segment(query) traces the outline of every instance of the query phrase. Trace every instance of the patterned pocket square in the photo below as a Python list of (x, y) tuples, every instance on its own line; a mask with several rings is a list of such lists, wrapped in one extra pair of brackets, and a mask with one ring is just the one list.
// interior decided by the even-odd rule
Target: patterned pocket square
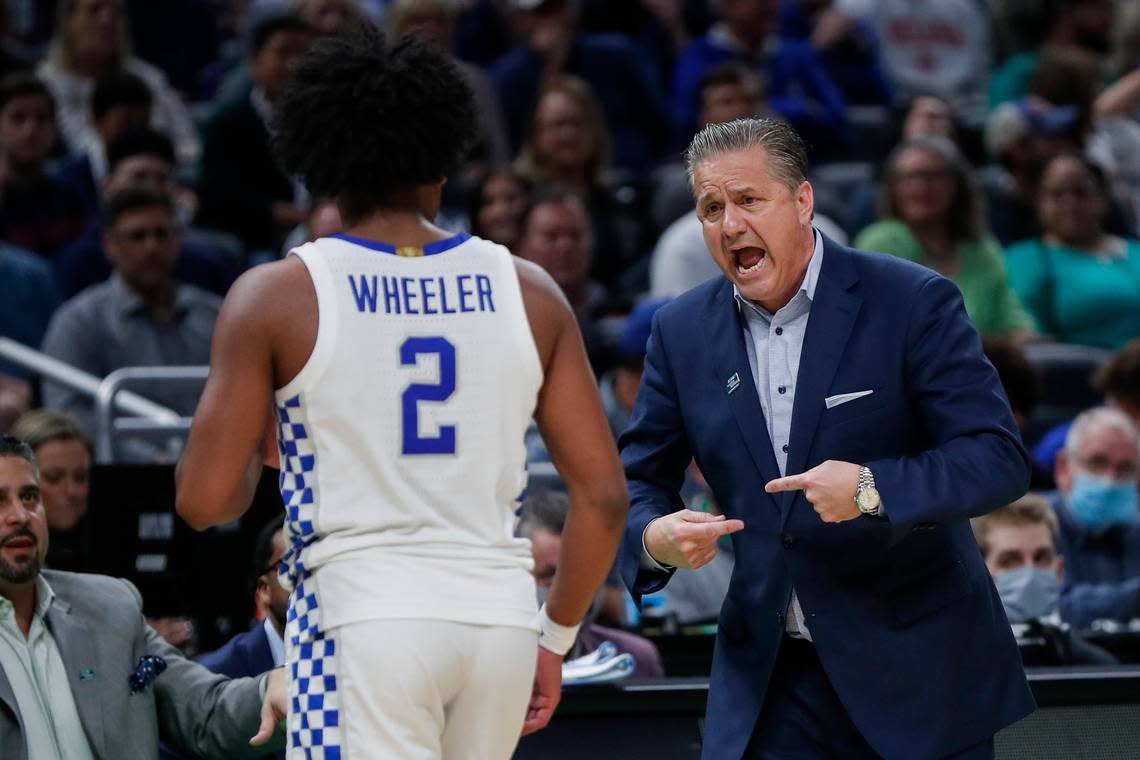
[(143, 692), (167, 667), (167, 663), (162, 657), (155, 655), (145, 655), (140, 657), (134, 672), (128, 677), (131, 695)]

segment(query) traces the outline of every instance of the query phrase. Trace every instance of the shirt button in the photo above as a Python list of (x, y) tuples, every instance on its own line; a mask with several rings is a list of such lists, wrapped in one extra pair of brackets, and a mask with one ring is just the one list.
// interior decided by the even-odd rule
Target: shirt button
[(786, 386), (779, 386), (777, 389), (779, 394), (781, 394), (781, 395), (786, 393)]
[(796, 542), (796, 538), (793, 536), (785, 534), (782, 539), (783, 546), (786, 548), (791, 548)]
[(775, 329), (775, 333), (778, 337), (779, 336), (783, 334), (783, 328), (781, 327), (776, 327)]
[(785, 443), (782, 447), (782, 451), (786, 454), (789, 450), (789, 445)]
[(776, 615), (777, 622), (782, 624), (784, 621), (784, 614), (781, 612), (777, 612)]

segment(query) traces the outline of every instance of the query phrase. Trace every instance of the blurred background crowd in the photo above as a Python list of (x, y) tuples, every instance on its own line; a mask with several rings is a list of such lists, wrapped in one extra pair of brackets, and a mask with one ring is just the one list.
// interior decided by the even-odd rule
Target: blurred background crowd
[[(440, 226), (481, 235), (544, 267), (563, 290), (578, 318), (616, 436), (621, 432), (636, 395), (652, 314), (665, 300), (717, 274), (695, 215), (680, 154), (700, 126), (756, 114), (786, 119), (808, 143), (818, 228), (835, 241), (911, 259), (954, 279), (999, 373), (1035, 461), (1034, 495), (986, 519), (976, 530), (1013, 622), (1111, 633), (1140, 617), (1140, 433), (1140, 3), (1127, 0), (118, 0), (6, 0), (0, 11), (0, 334), (99, 379), (120, 368), (205, 365), (221, 298), (242, 270), (283, 257), (290, 248), (342, 229), (335, 203), (315, 196), (278, 168), (271, 147), (274, 104), (307, 46), (370, 20), (395, 34), (414, 34), (448, 52), (470, 83), (479, 107), (481, 138), (460, 175), (448, 179)], [(0, 427), (32, 442), (39, 456), (52, 539), (49, 565), (89, 569), (88, 491), (95, 441), (107, 438), (91, 392), (0, 357)], [(646, 611), (653, 623), (675, 631), (714, 620), (731, 568), (731, 550), (709, 568), (674, 580)], [(521, 528), (542, 552), (558, 539), (565, 504), (540, 491)], [(179, 416), (191, 416), (201, 385), (150, 378), (131, 388)], [(172, 462), (178, 441), (128, 440), (99, 453), (104, 462)], [(594, 620), (603, 630), (645, 625), (614, 584), (599, 599)], [(273, 620), (272, 543), (260, 540), (255, 578), (258, 617)], [(1067, 635), (1047, 640), (1049, 657), (1118, 657)], [(695, 467), (685, 494), (694, 509), (717, 509)], [(185, 644), (193, 637), (184, 617), (159, 620), (163, 632)], [(550, 472), (538, 434), (527, 443), (535, 473)], [(168, 530), (160, 519), (139, 532)]]

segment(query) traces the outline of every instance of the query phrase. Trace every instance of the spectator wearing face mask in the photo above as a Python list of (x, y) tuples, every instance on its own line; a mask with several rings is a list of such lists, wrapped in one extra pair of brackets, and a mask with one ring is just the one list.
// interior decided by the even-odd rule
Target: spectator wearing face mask
[(1057, 550), (1059, 528), (1058, 521), (1047, 501), (1036, 495), (1028, 495), (1004, 507), (971, 521), (975, 537), (1002, 601), (1005, 612), (1019, 640), (1026, 663), (1038, 665), (1116, 664), (1115, 657), (1071, 631), (1059, 614), (1059, 603), (1064, 575), (1064, 560)]
[(1140, 522), (1138, 518), (1138, 485), (1140, 481), (1140, 433), (1127, 415), (1117, 409), (1097, 408), (1083, 413), (1076, 418), (1067, 436), (1064, 450), (1056, 458), (1056, 480), (1059, 490), (1052, 496), (1052, 505), (1059, 522), (1059, 548), (1066, 558), (1067, 576), (1060, 600), (1061, 617), (1075, 626), (1086, 626), (1097, 619), (1110, 619), (1125, 622), (1140, 616)]

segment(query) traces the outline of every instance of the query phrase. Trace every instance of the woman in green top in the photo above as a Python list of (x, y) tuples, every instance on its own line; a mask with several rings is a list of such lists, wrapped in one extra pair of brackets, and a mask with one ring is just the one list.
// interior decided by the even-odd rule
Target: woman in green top
[(1100, 170), (1078, 155), (1062, 155), (1051, 160), (1043, 173), (1037, 209), (1044, 236), (1019, 243), (1009, 248), (1007, 260), (1011, 283), (1033, 315), (1041, 331), (1061, 342), (1095, 346), (1116, 350), (1140, 333), (1140, 240), (1127, 240), (1105, 233), (1103, 225), (1108, 209), (1106, 184)]
[(1007, 282), (1000, 244), (985, 230), (980, 197), (973, 181), (970, 167), (952, 142), (942, 137), (927, 136), (907, 140), (893, 151), (886, 163), (880, 199), (879, 221), (864, 229), (855, 240), (855, 247), (888, 253), (920, 263), (953, 280), (962, 292), (967, 312), (980, 333), (1025, 338), (1033, 334), (1035, 324)]

